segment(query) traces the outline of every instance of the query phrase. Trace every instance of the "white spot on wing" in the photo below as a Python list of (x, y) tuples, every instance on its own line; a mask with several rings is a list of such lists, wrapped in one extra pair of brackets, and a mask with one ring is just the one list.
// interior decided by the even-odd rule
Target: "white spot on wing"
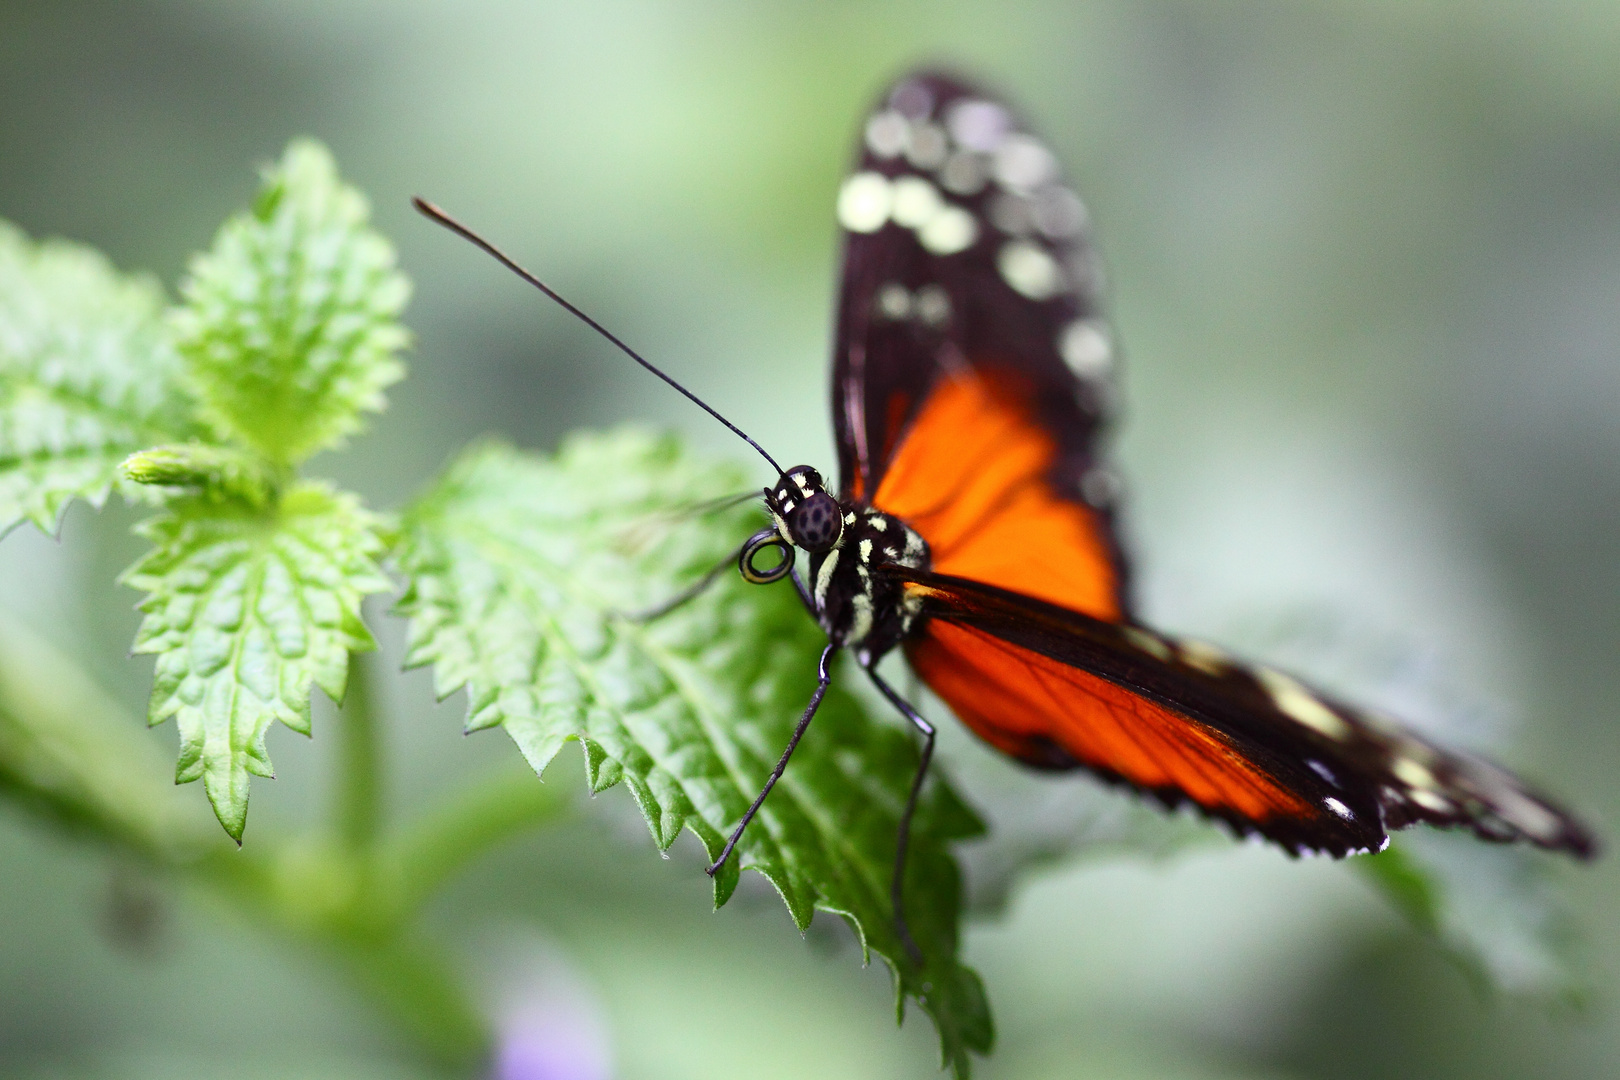
[(1124, 626), (1122, 631), (1127, 640), (1139, 650), (1147, 653), (1162, 661), (1169, 661), (1173, 655), (1168, 645), (1154, 634), (1136, 626)]
[(862, 172), (850, 176), (841, 187), (837, 208), (838, 221), (849, 231), (862, 233), (876, 232), (888, 220), (893, 200), (891, 185), (885, 177), (875, 172)]
[(1547, 842), (1557, 841), (1563, 830), (1561, 819), (1551, 811), (1513, 786), (1511, 780), (1504, 777), (1503, 785), (1488, 791), (1488, 801), (1503, 818), (1530, 837)]
[(1354, 814), (1346, 804), (1335, 798), (1330, 797), (1324, 800), (1324, 805), (1330, 810), (1345, 820), (1354, 820)]
[(890, 105), (908, 118), (915, 120), (925, 119), (932, 111), (934, 102), (933, 95), (925, 83), (917, 80), (910, 80), (895, 88), (890, 97)]
[(1254, 673), (1281, 712), (1310, 729), (1333, 740), (1346, 740), (1351, 734), (1350, 725), (1316, 698), (1311, 692), (1291, 677), (1269, 669), (1261, 668)]
[(1082, 495), (1088, 504), (1097, 507), (1109, 506), (1118, 495), (1121, 485), (1118, 477), (1112, 471), (1100, 466), (1088, 470), (1081, 479), (1080, 487)]
[(896, 282), (888, 282), (880, 288), (877, 298), (877, 307), (880, 314), (890, 320), (899, 321), (909, 317), (911, 309), (911, 296), (904, 286)]
[(926, 224), (944, 208), (944, 202), (936, 188), (928, 180), (913, 176), (901, 176), (891, 184), (893, 194), (891, 216), (896, 223), (906, 227), (916, 229)]
[(1071, 370), (1083, 379), (1093, 379), (1106, 374), (1112, 363), (1112, 349), (1107, 326), (1099, 320), (1079, 319), (1070, 323), (1061, 333), (1058, 343), (1059, 354)]
[(1038, 246), (1027, 242), (1017, 241), (1004, 245), (998, 254), (997, 264), (1003, 278), (1012, 288), (1030, 299), (1038, 301), (1049, 299), (1059, 291), (1063, 282), (1061, 269), (1055, 260)]
[(1327, 782), (1340, 787), (1338, 778), (1328, 766), (1316, 759), (1307, 759), (1307, 765), (1318, 775)]
[(1182, 661), (1188, 665), (1207, 674), (1217, 676), (1223, 674), (1229, 662), (1227, 654), (1219, 648), (1197, 640), (1184, 640), (1179, 643), (1178, 648)]
[(1032, 201), (1033, 216), (1037, 228), (1045, 235), (1054, 239), (1067, 239), (1078, 235), (1084, 228), (1088, 218), (1084, 205), (1076, 194), (1064, 187), (1051, 187), (1034, 194)]
[(884, 159), (892, 159), (904, 150), (908, 141), (909, 125), (905, 117), (893, 110), (886, 110), (872, 116), (868, 121), (865, 132), (866, 145), (873, 154)]
[(1410, 801), (1425, 809), (1438, 813), (1451, 813), (1456, 808), (1449, 800), (1435, 792), (1423, 789), (1416, 789), (1407, 793)]
[(952, 138), (958, 145), (971, 150), (986, 152), (995, 150), (1006, 137), (1011, 125), (1010, 118), (1005, 110), (995, 103), (974, 99), (965, 99), (952, 105), (946, 118), (946, 123)]
[(973, 244), (978, 236), (978, 224), (972, 214), (960, 207), (948, 206), (926, 223), (918, 232), (918, 238), (923, 247), (932, 254), (941, 255), (955, 254), (965, 250)]
[(933, 123), (919, 123), (911, 130), (909, 143), (906, 150), (906, 155), (911, 164), (922, 169), (936, 169), (946, 161), (949, 147), (944, 131)]
[(1409, 757), (1401, 756), (1392, 763), (1391, 771), (1395, 777), (1411, 788), (1430, 790), (1437, 789), (1439, 785), (1433, 772), (1423, 764)]
[(1015, 134), (1006, 138), (996, 150), (992, 165), (992, 173), (1000, 184), (1017, 191), (1031, 191), (1054, 180), (1058, 172), (1056, 159), (1046, 147), (1033, 137), (1023, 134)]
[(956, 194), (966, 196), (975, 194), (982, 190), (988, 180), (988, 164), (983, 156), (970, 151), (958, 151), (951, 154), (938, 174), (941, 186)]
[(915, 310), (918, 318), (927, 326), (936, 327), (945, 324), (950, 318), (951, 306), (949, 296), (944, 288), (936, 284), (924, 285), (917, 291), (915, 299)]

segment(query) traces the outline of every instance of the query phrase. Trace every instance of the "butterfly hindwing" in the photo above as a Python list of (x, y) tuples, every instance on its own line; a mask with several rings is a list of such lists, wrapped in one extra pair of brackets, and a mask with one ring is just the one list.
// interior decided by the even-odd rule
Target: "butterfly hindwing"
[(1506, 772), (1475, 757), (1439, 749), (1409, 732), (1333, 701), (1278, 672), (1239, 664), (1209, 646), (1167, 638), (1138, 626), (1101, 620), (982, 584), (909, 570), (901, 575), (922, 620), (905, 645), (909, 661), (959, 717), (992, 745), (1033, 765), (1051, 768), (1084, 767), (1158, 796), (1168, 804), (1190, 803), (1244, 833), (1257, 832), (1296, 852), (1317, 851), (1340, 855), (1383, 848), (1387, 830), (1418, 823), (1467, 827), (1489, 840), (1520, 840), (1590, 858), (1595, 840), (1571, 815)]
[[(1117, 484), (1097, 446), (1112, 400), (1113, 338), (1099, 311), (1099, 270), (1086, 234), (1086, 210), (1061, 180), (1052, 152), (1024, 130), (1006, 106), (953, 79), (923, 73), (897, 83), (865, 122), (858, 165), (841, 187), (838, 213), (846, 237), (832, 391), (843, 495), (901, 516), (929, 541), (936, 569), (1024, 591), (1110, 619), (1126, 614), (1125, 571), (1111, 520)], [(1022, 558), (1008, 559), (1009, 529), (1020, 531)], [(1054, 574), (1032, 573), (1031, 567), (1058, 567)]]

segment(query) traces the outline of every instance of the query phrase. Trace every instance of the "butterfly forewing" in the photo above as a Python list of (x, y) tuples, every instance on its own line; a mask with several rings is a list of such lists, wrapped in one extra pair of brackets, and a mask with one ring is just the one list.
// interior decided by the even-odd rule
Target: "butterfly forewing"
[(998, 748), (1033, 765), (1059, 768), (1080, 766), (1155, 794), (1168, 804), (1190, 803), (1246, 833), (1257, 832), (1296, 852), (1317, 851), (1340, 855), (1383, 848), (1387, 831), (1418, 822), (1470, 828), (1489, 840), (1521, 840), (1588, 858), (1596, 849), (1594, 838), (1571, 814), (1499, 768), (1467, 755), (1442, 750), (1409, 732), (1325, 697), (1285, 674), (1237, 663), (1211, 646), (1164, 637), (1139, 626), (1109, 622), (981, 584), (913, 571), (902, 574), (926, 621), (906, 644), (909, 661), (970, 727)]
[[(841, 186), (837, 212), (846, 237), (832, 391), (843, 494), (903, 517), (929, 541), (937, 569), (1033, 594), (1110, 619), (1126, 613), (1124, 569), (1111, 518), (1118, 485), (1097, 446), (1113, 397), (1114, 341), (1098, 305), (1099, 271), (1087, 237), (1086, 210), (1062, 180), (1052, 151), (1028, 132), (1004, 104), (954, 79), (924, 73), (902, 80), (883, 98), (864, 123), (857, 165)], [(1019, 533), (1020, 557), (1008, 558), (1013, 531)]]

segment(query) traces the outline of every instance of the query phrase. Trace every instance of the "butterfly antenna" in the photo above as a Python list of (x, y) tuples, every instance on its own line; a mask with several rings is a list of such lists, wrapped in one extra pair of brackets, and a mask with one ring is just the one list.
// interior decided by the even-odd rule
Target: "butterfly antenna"
[(435, 205), (419, 197), (413, 197), (413, 204), (420, 213), (474, 244), (586, 324), (636, 362), (696, 404), (756, 450), (779, 475), (785, 475), (778, 463), (750, 436), (669, 375), (643, 357), (614, 334), (569, 301), (486, 239)]

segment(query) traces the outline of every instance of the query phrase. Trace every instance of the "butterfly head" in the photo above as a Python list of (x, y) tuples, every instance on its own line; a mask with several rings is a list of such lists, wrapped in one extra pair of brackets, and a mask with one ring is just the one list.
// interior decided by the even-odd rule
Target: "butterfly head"
[(765, 493), (766, 501), (781, 535), (796, 546), (813, 554), (828, 551), (837, 545), (843, 534), (843, 518), (836, 499), (827, 492), (821, 476), (816, 470), (807, 466), (797, 466), (783, 474), (780, 483)]

